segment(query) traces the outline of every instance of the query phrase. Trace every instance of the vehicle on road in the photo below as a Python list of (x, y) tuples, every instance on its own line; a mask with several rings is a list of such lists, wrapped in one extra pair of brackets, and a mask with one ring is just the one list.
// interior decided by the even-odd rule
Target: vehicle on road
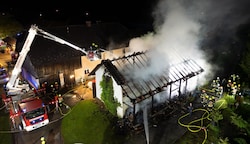
[(33, 130), (41, 127), (48, 124), (49, 122), (49, 118), (48, 116), (46, 107), (42, 100), (40, 98), (36, 97), (37, 98), (34, 98), (23, 100), (19, 103), (19, 112), (17, 112), (21, 114), (21, 116), (22, 128), (27, 131), (31, 131)]
[(5, 84), (9, 81), (9, 77), (8, 73), (5, 68), (0, 68), (0, 83), (1, 85)]

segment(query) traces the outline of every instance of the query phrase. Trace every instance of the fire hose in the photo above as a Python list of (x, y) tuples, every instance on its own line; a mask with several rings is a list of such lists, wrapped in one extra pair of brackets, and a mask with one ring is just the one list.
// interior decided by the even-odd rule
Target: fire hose
[[(212, 120), (208, 117), (210, 116), (209, 111), (208, 111), (205, 109), (198, 108), (200, 109), (195, 109), (191, 112), (193, 113), (197, 111), (201, 111), (205, 112), (203, 113), (201, 118), (196, 119), (192, 121), (187, 124), (182, 123), (181, 120), (186, 117), (190, 115), (190, 113), (185, 114), (178, 119), (178, 123), (182, 126), (187, 128), (189, 131), (194, 133), (198, 132), (202, 130), (204, 131), (204, 139), (202, 143), (203, 144), (206, 142), (207, 138), (207, 128), (208, 127), (204, 126), (204, 120), (207, 119), (210, 121)], [(200, 122), (200, 125), (194, 125), (196, 124), (193, 124), (197, 122)]]

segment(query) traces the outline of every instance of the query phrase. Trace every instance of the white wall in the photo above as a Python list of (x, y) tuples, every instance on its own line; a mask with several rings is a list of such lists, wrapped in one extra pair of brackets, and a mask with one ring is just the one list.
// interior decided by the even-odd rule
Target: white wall
[[(85, 56), (82, 56), (82, 68), (83, 74), (85, 69), (89, 69), (90, 71), (91, 72), (97, 65), (101, 63), (102, 60), (110, 59), (111, 60), (115, 58), (123, 57), (124, 55), (124, 48), (126, 53), (127, 52), (129, 51), (129, 48), (127, 47), (123, 48), (122, 48), (104, 52), (102, 52), (102, 58), (101, 60), (91, 61)], [(122, 118), (124, 116), (125, 112), (128, 107), (127, 106), (123, 104), (123, 97), (122, 90), (121, 86), (117, 85), (117, 84), (113, 78), (112, 76), (114, 92), (114, 96), (121, 105), (121, 106), (117, 108), (117, 116)], [(95, 75), (96, 87), (96, 97), (101, 100), (101, 97), (102, 89), (100, 85), (101, 80), (102, 82), (102, 77), (104, 73), (104, 66), (102, 66), (96, 71)], [(86, 75), (82, 74), (81, 76), (86, 78)]]
[(95, 75), (96, 83), (96, 97), (100, 99), (101, 101), (101, 97), (102, 89), (100, 85), (101, 80), (102, 82), (102, 77), (104, 73), (104, 66), (101, 67), (97, 70), (95, 74), (96, 76)]
[(121, 86), (117, 85), (116, 81), (113, 79), (113, 76), (112, 78), (113, 84), (114, 94), (114, 98), (118, 100), (117, 101), (122, 105), (117, 108), (117, 113), (118, 117), (122, 118), (124, 116), (123, 103), (123, 95)]
[[(123, 101), (122, 89), (121, 86), (119, 86), (113, 78), (112, 76), (113, 85), (114, 93), (114, 97), (121, 105), (121, 106), (117, 108), (117, 116), (122, 118), (124, 116)], [(96, 78), (95, 76), (96, 82), (96, 97), (101, 100), (102, 89), (100, 85), (101, 80), (102, 82), (102, 77), (104, 73), (104, 66), (101, 66), (96, 72)]]

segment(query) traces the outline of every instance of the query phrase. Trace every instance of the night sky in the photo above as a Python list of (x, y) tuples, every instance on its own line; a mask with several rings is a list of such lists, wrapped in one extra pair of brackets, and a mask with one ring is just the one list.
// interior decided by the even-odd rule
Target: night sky
[(4, 2), (1, 2), (0, 7), (0, 12), (8, 12), (14, 15), (16, 19), (25, 25), (29, 25), (35, 22), (40, 19), (52, 20), (57, 21), (63, 21), (69, 24), (80, 24), (84, 23), (86, 19), (90, 19), (94, 21), (113, 22), (119, 22), (126, 25), (135, 24), (133, 25), (142, 24), (148, 25), (152, 24), (152, 19), (151, 12), (155, 2), (148, 0), (144, 0), (134, 1), (130, 0), (122, 1), (108, 1), (110, 0), (104, 1), (97, 0), (79, 1), (70, 1), (54, 0), (50, 1), (46, 0), (40, 1), (33, 1), (29, 2), (13, 0), (9, 0)]
[[(230, 65), (239, 61), (245, 48), (244, 42), (241, 41), (240, 37), (246, 37), (249, 35), (247, 29), (250, 25), (250, 0), (133, 0), (120, 0), (113, 1), (107, 0), (103, 1), (99, 0), (89, 0), (79, 1), (73, 0), (69, 1), (57, 0), (30, 1), (10, 0), (5, 0), (0, 3), (0, 12), (8, 12), (14, 15), (17, 20), (28, 27), (32, 24), (37, 24), (37, 22), (42, 20), (51, 21), (60, 21), (70, 25), (81, 24), (85, 24), (86, 20), (106, 22), (119, 22), (130, 28), (142, 28), (152, 27), (152, 32), (147, 37), (141, 40), (143, 48), (149, 45), (153, 48), (162, 48), (158, 51), (162, 52), (166, 50), (166, 54), (174, 48), (180, 53), (189, 52), (192, 58), (194, 52), (190, 49), (206, 52), (194, 55), (199, 56), (208, 61), (213, 61), (212, 67), (227, 72), (236, 69)], [(135, 49), (138, 50), (138, 44), (136, 40)], [(130, 47), (134, 47), (133, 46), (130, 40)], [(217, 68), (215, 64), (218, 64)]]

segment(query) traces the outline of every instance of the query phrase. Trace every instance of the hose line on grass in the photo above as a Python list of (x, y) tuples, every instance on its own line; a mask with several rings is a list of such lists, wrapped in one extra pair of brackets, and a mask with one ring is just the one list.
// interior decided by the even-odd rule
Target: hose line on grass
[(65, 113), (63, 113), (63, 112), (61, 108), (62, 107), (58, 107), (61, 114), (62, 115), (64, 116), (68, 114), (69, 112), (70, 114), (71, 108), (71, 107), (64, 103), (61, 103), (68, 109), (69, 107), (69, 111), (68, 111)]
[[(191, 132), (195, 133), (201, 131), (199, 130), (203, 130), (204, 132), (204, 139), (202, 143), (203, 144), (204, 144), (207, 139), (207, 129), (204, 125), (203, 121), (206, 119), (208, 119), (210, 122), (211, 120), (209, 117), (210, 115), (208, 110), (204, 109), (200, 109), (202, 108), (198, 109), (194, 109), (192, 113), (198, 111), (202, 111), (204, 112), (201, 118), (197, 119), (192, 121), (187, 124), (182, 123), (181, 120), (182, 119), (188, 116), (190, 116), (190, 113), (185, 114), (178, 119), (178, 123), (182, 126), (185, 127)], [(200, 125), (194, 125), (194, 123), (199, 122), (200, 120)]]

